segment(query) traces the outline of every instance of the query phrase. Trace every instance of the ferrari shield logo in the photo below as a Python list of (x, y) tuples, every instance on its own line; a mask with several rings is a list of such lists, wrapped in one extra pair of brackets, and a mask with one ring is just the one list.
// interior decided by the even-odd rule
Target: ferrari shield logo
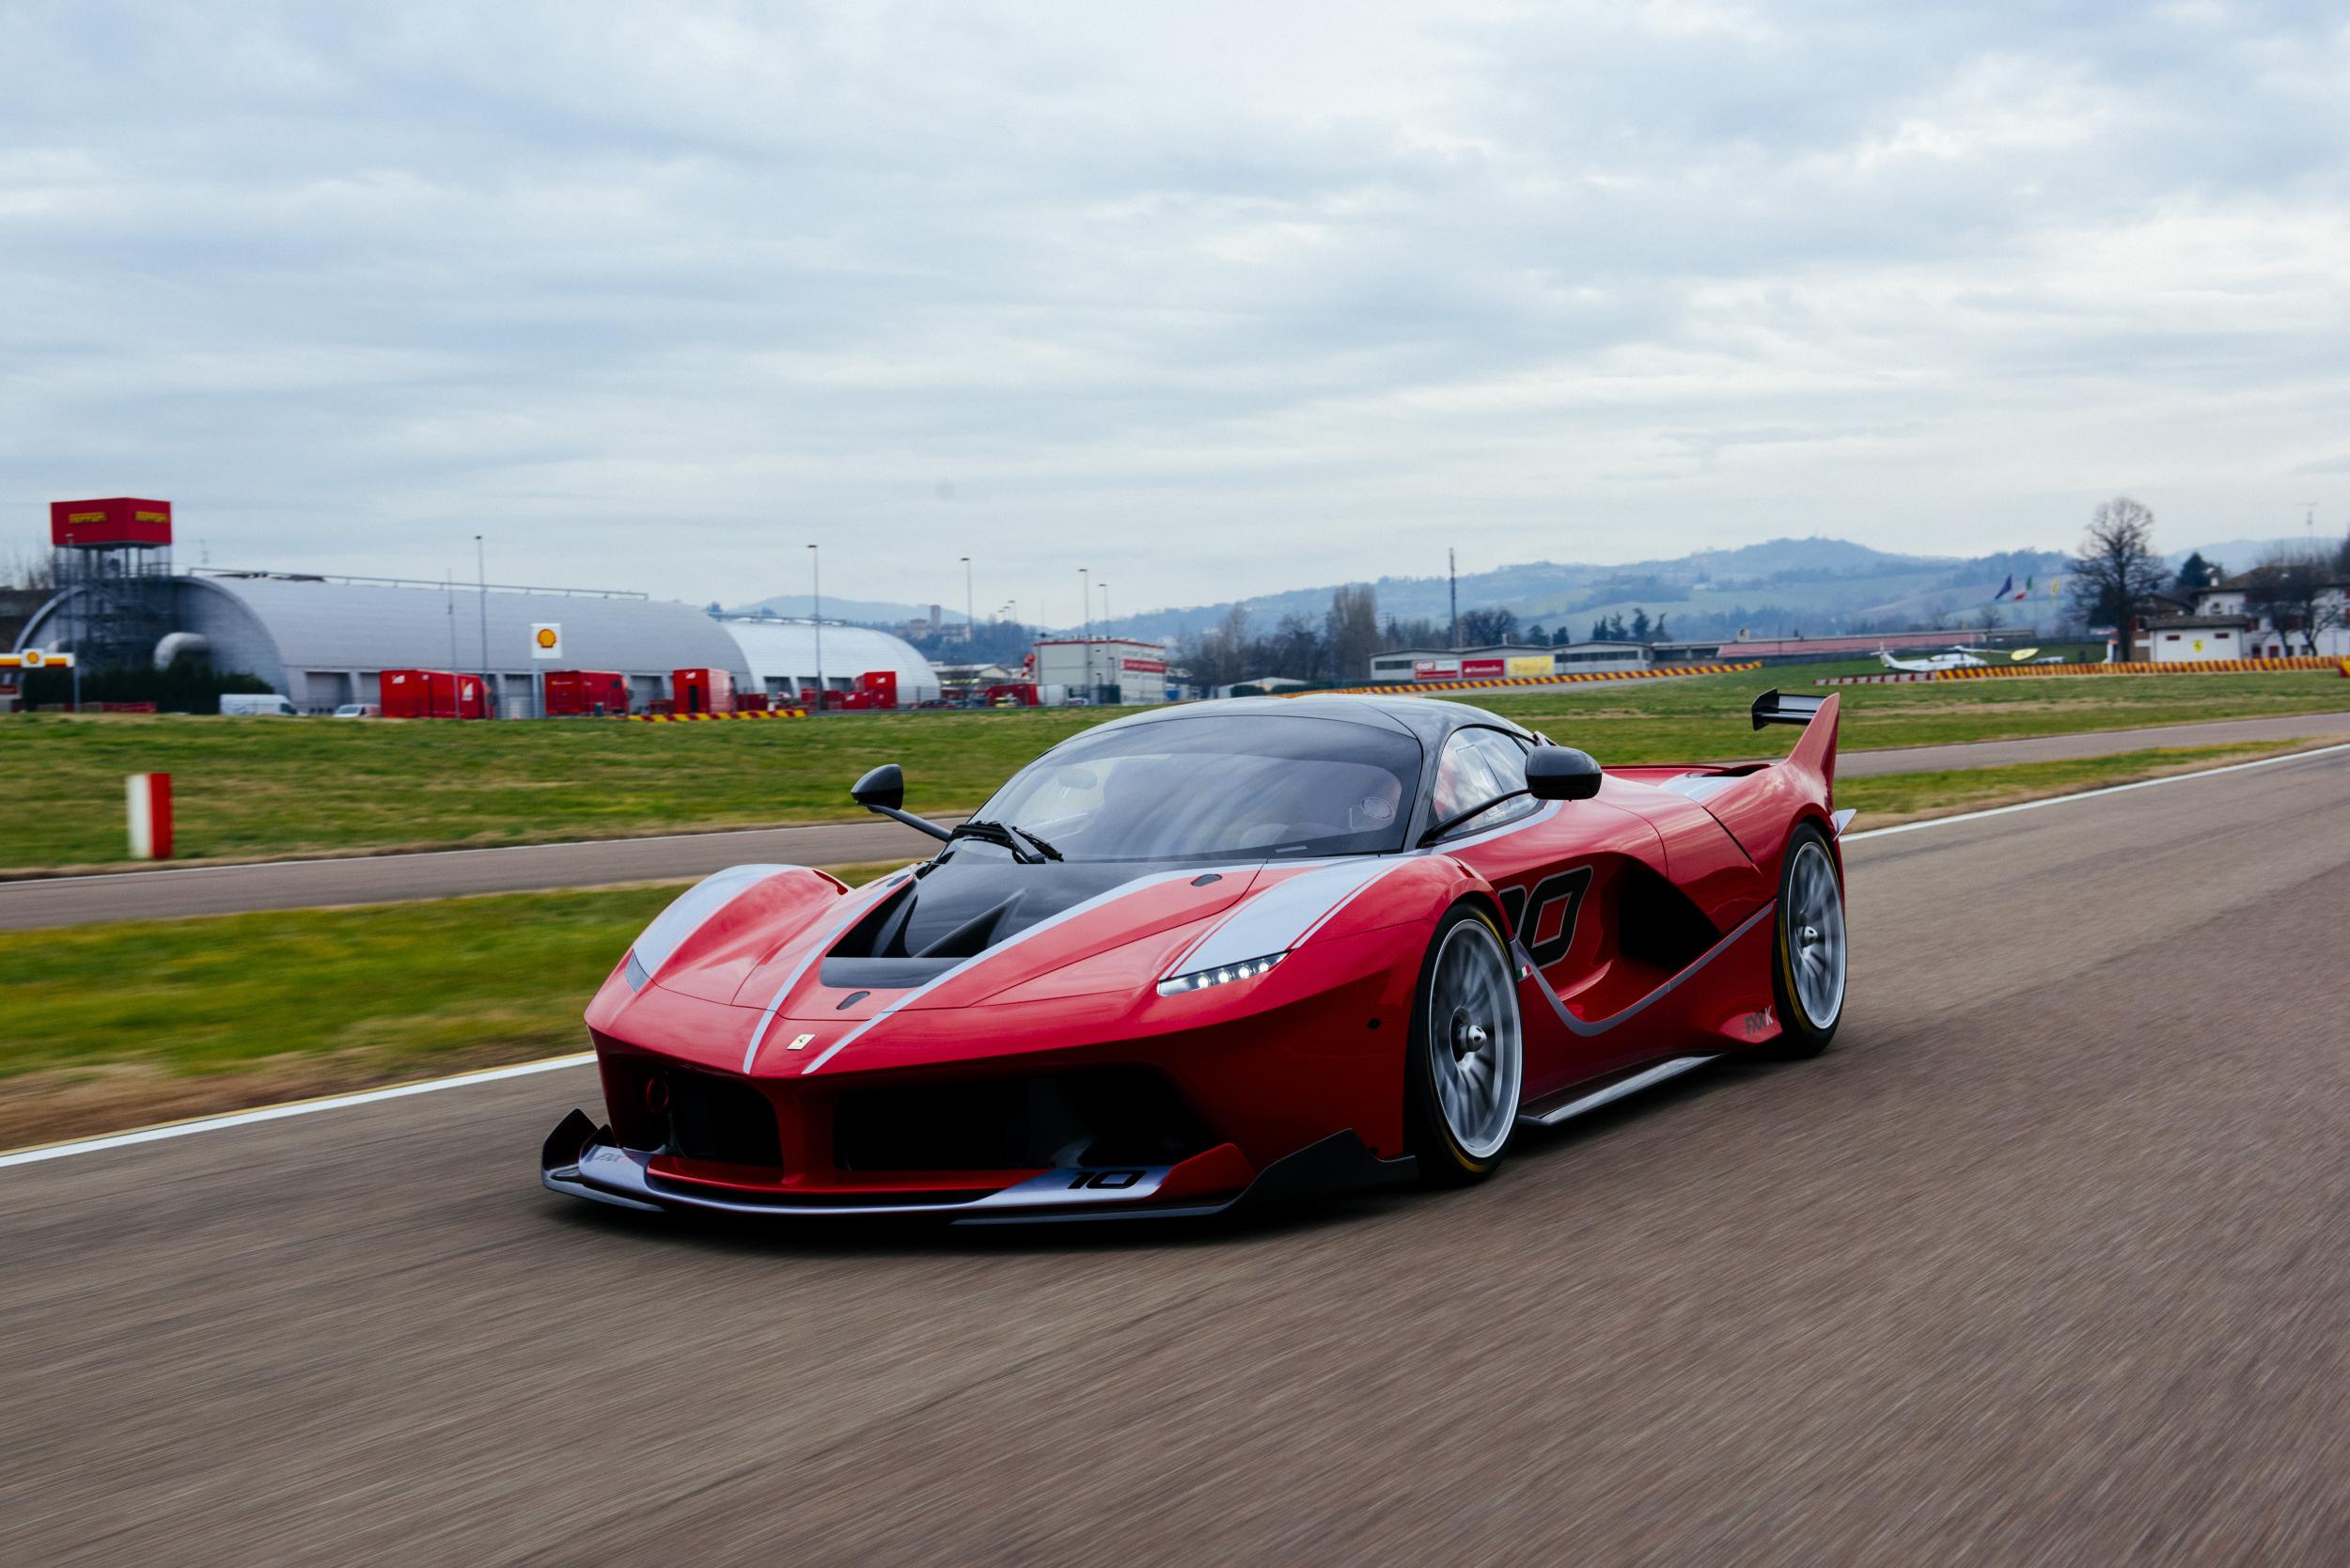
[(798, 1035), (789, 1043), (788, 1049), (793, 1051), (798, 1051), (803, 1049), (812, 1043), (815, 1036), (811, 1033), (803, 1033)]

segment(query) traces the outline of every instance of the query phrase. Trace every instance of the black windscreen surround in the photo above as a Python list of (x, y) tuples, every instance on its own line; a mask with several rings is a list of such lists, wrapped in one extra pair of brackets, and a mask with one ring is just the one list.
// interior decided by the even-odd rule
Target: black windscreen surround
[(979, 811), (979, 817), (1040, 834), (1070, 861), (1176, 861), (1203, 858), (1277, 859), (1402, 850), (1422, 761), (1419, 742), (1398, 730), (1333, 719), (1275, 715), (1218, 715), (1105, 728), (1062, 744), (1018, 775)]

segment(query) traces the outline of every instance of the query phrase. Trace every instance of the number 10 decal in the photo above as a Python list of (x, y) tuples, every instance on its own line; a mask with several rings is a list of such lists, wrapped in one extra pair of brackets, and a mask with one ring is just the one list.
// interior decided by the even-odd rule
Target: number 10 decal
[[(1497, 895), (1511, 926), (1537, 967), (1545, 969), (1564, 957), (1572, 946), (1581, 902), (1592, 879), (1592, 868), (1585, 866), (1547, 877), (1533, 886), (1530, 896), (1525, 886), (1501, 888)], [(1557, 934), (1545, 940), (1536, 940), (1550, 907), (1563, 901), (1565, 906), (1559, 917)]]

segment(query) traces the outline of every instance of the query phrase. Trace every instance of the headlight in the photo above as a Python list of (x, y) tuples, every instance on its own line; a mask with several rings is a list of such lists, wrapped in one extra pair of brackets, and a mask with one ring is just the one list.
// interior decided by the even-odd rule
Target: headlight
[(1171, 977), (1157, 983), (1158, 993), (1163, 996), (1204, 989), (1262, 975), (1287, 956), (1285, 951)]

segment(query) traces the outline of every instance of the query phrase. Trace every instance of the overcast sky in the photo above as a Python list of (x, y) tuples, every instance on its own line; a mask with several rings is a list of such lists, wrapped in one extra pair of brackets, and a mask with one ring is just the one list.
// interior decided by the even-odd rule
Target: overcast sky
[(1120, 611), (1335, 580), (1539, 559), (1625, 560), (1811, 531), (1933, 553), (2070, 544), (2095, 499), (2123, 489), (2156, 508), (2167, 543), (2297, 531), (2304, 501), (2335, 534), (2350, 513), (2350, 31), (2340, 6), (1536, 4), (741, 6), (14, 4), (0, 5), (0, 552), (42, 543), (47, 499), (131, 493), (175, 501), (184, 559), (384, 574), (471, 573), (473, 533), (488, 533), (494, 579), (641, 588), (700, 602), (804, 589), (808, 541), (822, 542), (828, 591), (961, 605), (961, 555), (977, 557), (979, 609), (1074, 620), (1077, 566), (1091, 566)]

